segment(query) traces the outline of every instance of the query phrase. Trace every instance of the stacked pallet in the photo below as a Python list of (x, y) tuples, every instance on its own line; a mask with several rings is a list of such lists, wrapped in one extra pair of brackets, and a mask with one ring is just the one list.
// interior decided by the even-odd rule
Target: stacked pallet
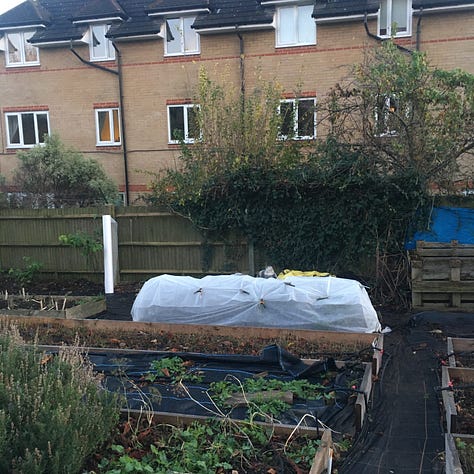
[(445, 243), (418, 241), (415, 249), (411, 255), (412, 306), (416, 309), (441, 309), (474, 310), (474, 245), (468, 244), (460, 244), (456, 241)]

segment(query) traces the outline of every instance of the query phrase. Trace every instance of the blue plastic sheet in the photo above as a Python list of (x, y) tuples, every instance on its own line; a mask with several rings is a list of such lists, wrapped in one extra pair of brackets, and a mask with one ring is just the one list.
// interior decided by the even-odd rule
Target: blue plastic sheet
[(448, 243), (455, 240), (462, 244), (474, 244), (474, 209), (462, 208), (438, 207), (433, 209), (429, 229), (417, 232), (413, 238), (407, 242), (406, 249), (415, 249), (417, 241), (435, 242)]

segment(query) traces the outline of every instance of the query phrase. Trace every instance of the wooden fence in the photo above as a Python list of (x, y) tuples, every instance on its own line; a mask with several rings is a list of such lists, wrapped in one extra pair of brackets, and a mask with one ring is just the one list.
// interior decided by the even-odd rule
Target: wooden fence
[(460, 244), (456, 241), (449, 243), (435, 243), (419, 241), (411, 256), (412, 278), (412, 304), (415, 309), (439, 309), (474, 310), (474, 245)]
[(140, 281), (154, 275), (165, 273), (189, 275), (216, 274), (240, 272), (254, 274), (255, 259), (252, 247), (242, 237), (234, 236), (223, 242), (210, 241), (185, 218), (156, 209), (145, 207), (123, 207), (105, 206), (97, 208), (33, 209), (16, 209), (0, 210), (0, 270), (5, 271), (11, 268), (23, 269), (32, 262), (42, 263), (41, 273), (57, 276), (87, 277), (98, 280), (103, 277), (103, 252), (97, 252), (88, 258), (82, 255), (78, 249), (63, 245), (59, 240), (59, 235), (83, 233), (101, 238), (102, 232), (102, 215), (111, 215), (118, 223), (118, 236), (120, 279), (124, 281)]

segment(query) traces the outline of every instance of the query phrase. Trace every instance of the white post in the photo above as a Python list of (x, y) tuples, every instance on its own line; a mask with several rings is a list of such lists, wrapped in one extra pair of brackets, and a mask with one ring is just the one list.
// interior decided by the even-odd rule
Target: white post
[(104, 266), (104, 280), (105, 294), (113, 294), (115, 283), (119, 281), (118, 243), (118, 223), (109, 215), (102, 215), (103, 233)]

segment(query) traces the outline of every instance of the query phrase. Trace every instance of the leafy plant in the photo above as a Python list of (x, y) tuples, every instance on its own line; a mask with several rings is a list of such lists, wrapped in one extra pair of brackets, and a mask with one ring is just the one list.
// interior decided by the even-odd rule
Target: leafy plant
[(94, 254), (104, 249), (103, 248), (100, 233), (96, 231), (93, 235), (83, 232), (75, 232), (77, 233), (62, 234), (58, 237), (61, 244), (69, 246), (75, 248), (79, 249), (80, 252), (84, 257), (89, 258)]
[(151, 370), (147, 376), (147, 380), (153, 382), (160, 378), (170, 379), (174, 383), (183, 382), (181, 381), (196, 382), (202, 380), (202, 376), (190, 369), (191, 365), (179, 357), (167, 357), (153, 361), (151, 364)]
[(43, 264), (39, 262), (32, 260), (29, 256), (24, 256), (23, 261), (25, 265), (23, 269), (17, 268), (10, 268), (8, 273), (17, 283), (23, 287), (31, 283), (38, 274), (43, 266)]
[(0, 410), (0, 471), (24, 473), (78, 473), (85, 461), (109, 436), (118, 419), (118, 407), (116, 397), (101, 389), (91, 366), (82, 356), (77, 347), (64, 348), (56, 355), (40, 352), (37, 348), (25, 347), (15, 328), (3, 327), (0, 336)]
[(57, 135), (46, 136), (44, 145), (38, 145), (27, 151), (20, 151), (17, 155), (20, 161), (14, 177), (15, 182), (23, 196), (22, 200), (19, 204), (28, 207), (54, 207), (77, 206), (82, 207), (116, 202), (118, 196), (116, 187), (112, 180), (107, 176), (103, 168), (97, 161), (85, 158), (81, 153), (65, 145)]
[(461, 463), (463, 468), (463, 472), (474, 472), (474, 443), (470, 443), (463, 440), (457, 437), (455, 440), (456, 447), (458, 451)]

